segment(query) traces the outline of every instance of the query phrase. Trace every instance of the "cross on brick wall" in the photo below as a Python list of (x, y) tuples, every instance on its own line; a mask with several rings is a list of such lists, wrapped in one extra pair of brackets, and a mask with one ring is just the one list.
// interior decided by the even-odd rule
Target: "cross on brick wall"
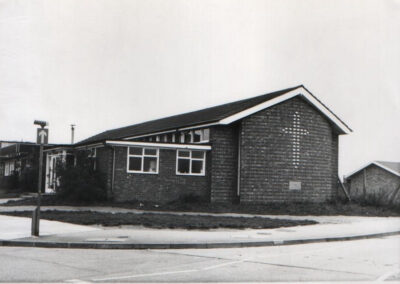
[(291, 135), (292, 145), (292, 162), (294, 167), (297, 168), (300, 164), (300, 140), (301, 136), (304, 136), (309, 134), (309, 133), (306, 129), (302, 129), (300, 126), (300, 114), (296, 111), (293, 116), (293, 126), (288, 128), (283, 128), (283, 132)]

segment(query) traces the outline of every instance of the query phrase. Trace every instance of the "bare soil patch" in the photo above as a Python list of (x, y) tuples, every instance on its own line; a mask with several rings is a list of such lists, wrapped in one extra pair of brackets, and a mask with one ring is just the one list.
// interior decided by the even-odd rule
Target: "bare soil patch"
[[(148, 211), (163, 211), (186, 212), (230, 213), (260, 214), (273, 215), (295, 215), (299, 216), (310, 215), (318, 216), (325, 215), (366, 216), (377, 216), (381, 217), (396, 216), (400, 216), (400, 207), (379, 206), (354, 202), (350, 203), (337, 201), (333, 202), (320, 203), (304, 202), (271, 203), (267, 204), (232, 204), (218, 203), (196, 202), (185, 202), (181, 200), (174, 202), (163, 204), (151, 202), (133, 201), (121, 203), (117, 203), (109, 201), (88, 203), (70, 202), (58, 199), (53, 195), (51, 196), (43, 196), (42, 201), (42, 206), (104, 206), (143, 210)], [(21, 200), (11, 201), (1, 206), (11, 206), (36, 205), (36, 198), (29, 198)]]
[[(243, 229), (247, 228), (260, 229), (269, 229), (274, 228), (316, 224), (317, 222), (310, 220), (287, 220), (256, 217), (249, 218), (243, 217), (204, 216), (182, 215), (178, 215), (163, 213), (159, 214), (149, 213), (138, 214), (130, 213), (109, 213), (86, 211), (73, 212), (52, 210), (50, 211), (43, 211), (39, 214), (41, 219), (60, 221), (65, 222), (84, 225), (94, 225), (94, 224), (106, 226), (135, 225), (141, 225), (146, 227), (159, 228), (203, 229), (226, 228)], [(21, 212), (9, 212), (0, 214), (13, 216), (32, 217), (32, 211), (23, 211)]]

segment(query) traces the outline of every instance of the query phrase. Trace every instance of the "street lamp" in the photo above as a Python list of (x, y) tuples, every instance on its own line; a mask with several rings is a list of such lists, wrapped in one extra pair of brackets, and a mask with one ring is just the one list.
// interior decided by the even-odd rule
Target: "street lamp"
[(39, 168), (38, 185), (37, 208), (33, 211), (31, 231), (31, 235), (35, 236), (39, 236), (40, 209), (41, 201), (42, 176), (43, 158), (43, 145), (48, 143), (48, 131), (45, 127), (49, 125), (46, 121), (35, 120), (33, 125), (37, 125), (41, 127), (37, 129), (37, 143), (40, 144), (39, 161)]

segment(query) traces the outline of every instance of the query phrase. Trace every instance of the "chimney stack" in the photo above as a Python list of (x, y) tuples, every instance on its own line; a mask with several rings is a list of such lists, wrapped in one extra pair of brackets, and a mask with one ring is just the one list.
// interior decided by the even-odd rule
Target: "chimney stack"
[(75, 127), (74, 129), (75, 125), (76, 124), (71, 124), (71, 144), (74, 144), (74, 133)]

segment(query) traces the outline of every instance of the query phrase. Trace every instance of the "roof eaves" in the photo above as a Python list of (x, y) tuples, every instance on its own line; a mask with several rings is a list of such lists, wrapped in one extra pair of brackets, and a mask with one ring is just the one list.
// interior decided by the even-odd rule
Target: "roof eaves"
[(395, 175), (399, 177), (400, 177), (400, 173), (392, 169), (391, 168), (384, 165), (378, 161), (374, 161), (373, 163), (389, 172), (390, 172)]
[(353, 130), (342, 120), (331, 110), (321, 101), (308, 90), (305, 86), (301, 85), (301, 87), (305, 89), (310, 95), (329, 111), (332, 115), (336, 117), (337, 121), (338, 119), (342, 124), (348, 128), (350, 132), (353, 132)]
[(285, 101), (299, 95), (304, 97), (308, 102), (316, 107), (320, 111), (329, 119), (345, 134), (352, 132), (352, 130), (345, 124), (328, 108), (314, 96), (306, 89), (302, 86), (299, 87), (272, 99), (263, 102), (259, 104), (221, 120), (220, 121), (221, 124), (227, 125), (231, 123), (253, 114), (257, 112), (275, 105)]
[(372, 161), (374, 162), (370, 162), (361, 167), (356, 170), (353, 171), (349, 174), (345, 176), (345, 179), (347, 179), (351, 177), (368, 167), (372, 165), (374, 165), (383, 169), (399, 177), (400, 177), (400, 173), (397, 172), (392, 169), (389, 168), (383, 165), (377, 161)]
[[(306, 100), (320, 110), (323, 114), (329, 118), (336, 127), (346, 134), (353, 131), (327, 107), (302, 85), (258, 96), (229, 103), (200, 110), (176, 115), (159, 119), (152, 120), (141, 123), (105, 131), (74, 144), (77, 146), (82, 146), (88, 144), (103, 142), (110, 139), (132, 139), (152, 135), (156, 133), (187, 129), (193, 129), (205, 124), (224, 125), (230, 124), (249, 115), (266, 108), (289, 99), (295, 96), (300, 95), (304, 96)], [(208, 119), (200, 120), (196, 119), (196, 123), (188, 123), (168, 128), (166, 127), (153, 128), (152, 131), (144, 131), (133, 134), (120, 133), (122, 130), (134, 127), (139, 128), (144, 126), (148, 123), (166, 120), (192, 114), (198, 114), (198, 112), (213, 110), (215, 108), (227, 107), (228, 105), (228, 111), (222, 115)], [(244, 108), (239, 107), (244, 104), (248, 107)], [(229, 110), (229, 106), (233, 109)], [(133, 133), (136, 130), (132, 129)]]

